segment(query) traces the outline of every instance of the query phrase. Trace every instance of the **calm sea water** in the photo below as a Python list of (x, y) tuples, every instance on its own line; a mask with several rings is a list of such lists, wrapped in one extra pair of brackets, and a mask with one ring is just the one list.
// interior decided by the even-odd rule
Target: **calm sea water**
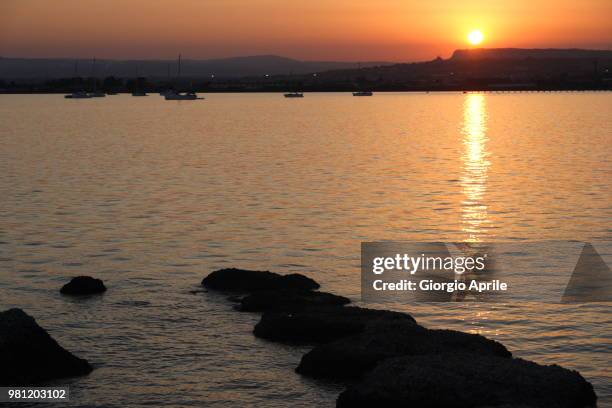
[[(0, 96), (0, 309), (19, 306), (35, 317), (61, 344), (97, 367), (89, 376), (61, 382), (71, 384), (71, 406), (227, 406), (333, 406), (341, 386), (303, 378), (292, 371), (306, 350), (258, 340), (250, 334), (259, 315), (234, 312), (223, 294), (192, 292), (209, 271), (230, 266), (307, 274), (322, 283), (323, 288), (359, 300), (359, 242), (368, 240), (505, 241), (557, 239), (604, 240), (612, 239), (612, 130), (610, 93), (449, 94), (378, 94), (370, 98), (355, 98), (347, 94), (308, 94), (302, 100), (288, 100), (277, 94), (208, 95), (205, 101), (168, 102), (157, 96), (142, 98), (119, 96), (87, 100), (66, 100), (56, 95)], [(600, 303), (573, 305), (514, 303), (510, 304), (396, 305), (430, 327), (451, 328), (482, 334), (503, 342), (517, 356), (576, 369), (595, 385), (602, 407), (612, 403), (612, 305)], [(110, 290), (105, 295), (85, 300), (64, 298), (57, 291), (70, 277), (83, 273), (103, 278)]]

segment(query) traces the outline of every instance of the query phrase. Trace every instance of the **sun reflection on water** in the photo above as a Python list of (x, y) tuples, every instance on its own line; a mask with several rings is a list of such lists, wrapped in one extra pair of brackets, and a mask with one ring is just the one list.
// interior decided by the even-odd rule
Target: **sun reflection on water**
[(467, 94), (464, 103), (464, 120), (462, 129), (464, 149), (462, 157), (463, 167), (463, 174), (461, 178), (461, 185), (464, 196), (461, 207), (462, 215), (463, 230), (466, 235), (465, 242), (481, 242), (486, 234), (486, 227), (489, 222), (485, 198), (487, 186), (487, 173), (490, 163), (487, 159), (489, 155), (486, 149), (487, 137), (487, 114), (484, 94)]

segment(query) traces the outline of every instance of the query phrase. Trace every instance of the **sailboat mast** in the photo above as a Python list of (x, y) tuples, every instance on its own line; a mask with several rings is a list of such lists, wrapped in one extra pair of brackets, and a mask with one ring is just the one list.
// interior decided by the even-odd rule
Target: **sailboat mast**
[(97, 89), (97, 83), (95, 75), (95, 69), (96, 59), (95, 57), (93, 58), (92, 69), (93, 89), (94, 94), (95, 93)]

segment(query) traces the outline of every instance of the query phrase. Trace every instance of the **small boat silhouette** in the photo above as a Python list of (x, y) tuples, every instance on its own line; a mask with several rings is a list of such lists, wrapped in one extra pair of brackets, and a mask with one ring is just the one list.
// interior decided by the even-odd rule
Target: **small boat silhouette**
[(284, 97), (289, 98), (302, 98), (304, 97), (303, 93), (299, 92), (290, 92), (284, 94)]
[(89, 93), (89, 96), (93, 98), (106, 97), (106, 93), (98, 91), (97, 88), (97, 79), (95, 74), (96, 58), (93, 58), (92, 67), (93, 90), (93, 91)]
[(353, 92), (353, 96), (372, 96), (373, 94), (373, 92), (371, 91), (356, 91), (358, 92)]
[(83, 99), (92, 98), (92, 96), (84, 91), (79, 91), (63, 96), (67, 99)]
[(148, 95), (145, 90), (139, 89), (137, 89), (145, 86), (141, 84), (139, 84), (139, 67), (140, 66), (136, 65), (136, 89), (134, 89), (131, 93), (131, 95), (135, 97), (139, 97), (148, 96)]
[(174, 91), (168, 91), (164, 93), (164, 96), (165, 100), (192, 100), (205, 99), (202, 97), (198, 97), (196, 93), (194, 92), (179, 93)]
[[(200, 100), (205, 99), (202, 97), (198, 97), (194, 90), (183, 93), (176, 91), (173, 89), (168, 89), (159, 93), (163, 96), (165, 100)], [(181, 71), (181, 59), (183, 55), (179, 54), (177, 62), (177, 78), (180, 77)], [(192, 86), (193, 89), (193, 83)]]
[[(82, 91), (74, 91), (71, 93), (64, 96), (64, 98), (69, 99), (87, 99), (93, 97), (85, 91), (81, 90)], [(78, 69), (78, 61), (79, 60), (75, 61), (75, 78), (79, 78)]]

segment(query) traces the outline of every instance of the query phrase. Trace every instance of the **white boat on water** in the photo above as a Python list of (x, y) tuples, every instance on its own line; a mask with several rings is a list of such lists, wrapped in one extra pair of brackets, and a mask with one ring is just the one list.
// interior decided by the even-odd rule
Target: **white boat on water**
[[(173, 89), (168, 89), (159, 93), (164, 96), (165, 100), (198, 100), (205, 99), (202, 97), (198, 97), (194, 91), (191, 91), (183, 93), (176, 91)], [(181, 71), (181, 54), (179, 54), (177, 62), (177, 78), (180, 77)]]
[(164, 93), (164, 96), (165, 100), (192, 100), (205, 99), (202, 97), (198, 97), (196, 93), (195, 92), (191, 92), (181, 93), (173, 91), (169, 91)]
[(303, 93), (299, 92), (290, 92), (284, 94), (284, 97), (289, 98), (302, 98), (304, 97)]
[(83, 99), (92, 98), (91, 94), (86, 93), (88, 92), (82, 91), (79, 91), (63, 96), (67, 99)]

